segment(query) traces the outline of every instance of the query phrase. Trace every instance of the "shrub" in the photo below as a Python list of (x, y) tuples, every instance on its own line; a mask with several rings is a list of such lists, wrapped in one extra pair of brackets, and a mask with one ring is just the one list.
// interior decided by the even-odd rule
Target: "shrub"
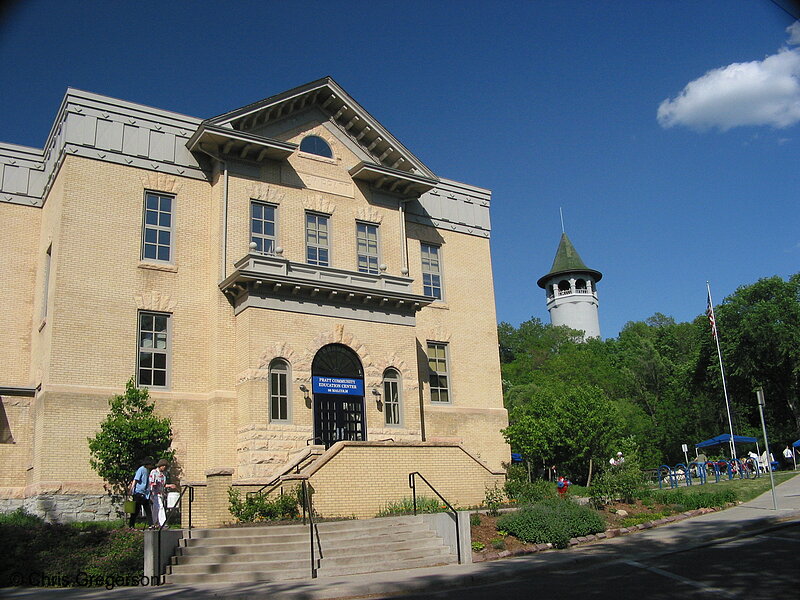
[(684, 510), (693, 510), (701, 508), (711, 508), (722, 507), (729, 503), (736, 502), (738, 498), (735, 490), (731, 489), (709, 492), (705, 492), (668, 490), (653, 492), (652, 496), (658, 503), (676, 505), (680, 507)]
[(499, 510), (506, 498), (504, 491), (498, 487), (495, 482), (493, 488), (485, 487), (485, 496), (484, 505), (487, 507), (489, 515), (496, 516), (499, 514)]
[[(395, 502), (388, 502), (385, 506), (376, 516), (380, 517), (406, 515), (413, 515), (414, 511), (413, 498), (407, 497)], [(423, 497), (417, 497), (416, 503), (417, 505), (417, 513), (435, 513), (447, 511), (449, 509), (438, 500), (433, 498)]]
[(491, 544), (494, 549), (501, 550), (505, 549), (505, 540), (502, 538), (494, 538), (491, 540)]
[(229, 511), (239, 522), (254, 522), (296, 519), (299, 515), (299, 504), (300, 485), (289, 493), (279, 495), (273, 498), (259, 494), (246, 495), (243, 501), (239, 490), (229, 489)]
[(646, 485), (645, 476), (637, 467), (624, 465), (626, 466), (606, 470), (597, 477), (589, 489), (591, 502), (596, 508), (616, 500), (620, 500), (627, 503), (631, 503), (636, 499), (641, 497)]
[(600, 516), (591, 508), (578, 505), (570, 501), (551, 499), (527, 506), (502, 517), (498, 522), (498, 529), (502, 529), (522, 540), (531, 543), (550, 543), (557, 548), (565, 548), (571, 538), (600, 532), (604, 530), (604, 524)]
[(537, 480), (533, 482), (525, 480), (513, 480), (509, 479), (505, 484), (504, 489), (507, 497), (521, 503), (527, 504), (541, 501), (550, 498), (556, 498), (557, 494), (555, 485), (551, 482), (544, 480)]
[(477, 526), (481, 525), (482, 520), (480, 514), (476, 513), (472, 513), (470, 516), (470, 525), (473, 526)]
[(475, 552), (479, 552), (483, 550), (485, 548), (485, 544), (481, 542), (475, 541), (471, 543), (472, 550)]
[[(61, 586), (78, 585), (77, 574), (84, 573), (91, 577), (92, 585), (105, 585), (104, 581), (123, 576), (128, 582), (142, 575), (143, 557), (143, 531), (111, 530), (105, 522), (89, 522), (69, 524), (46, 523), (41, 519), (18, 510), (8, 515), (0, 516), (0, 538), (4, 541), (6, 552), (0, 564), (0, 583), (11, 581), (10, 577), (16, 573), (36, 577), (30, 582), (44, 586)], [(82, 585), (89, 579), (84, 578)]]

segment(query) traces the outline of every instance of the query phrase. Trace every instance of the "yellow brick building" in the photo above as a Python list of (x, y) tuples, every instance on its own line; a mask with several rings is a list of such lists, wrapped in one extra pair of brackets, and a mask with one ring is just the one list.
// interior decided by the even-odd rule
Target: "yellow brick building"
[(159, 413), (172, 419), (180, 480), (200, 485), (224, 473), (227, 485), (262, 486), (315, 449), (319, 457), (309, 472), (328, 487), (327, 512), (369, 515), (372, 505), (352, 509), (346, 493), (348, 472), (371, 478), (386, 499), (409, 494), (398, 472), (419, 470), (432, 484), (439, 480), (462, 506), (482, 498), (486, 486), (498, 480), (510, 452), (499, 431), (508, 423), (502, 400), (489, 243), (489, 190), (437, 177), (331, 78), (324, 78), (205, 121), (69, 88), (43, 150), (0, 143), (0, 214), (3, 340), (0, 349), (0, 510), (22, 507), (57, 519), (102, 518), (109, 513), (101, 481), (89, 466), (88, 441), (108, 411), (107, 398), (121, 392), (130, 376), (149, 390)]

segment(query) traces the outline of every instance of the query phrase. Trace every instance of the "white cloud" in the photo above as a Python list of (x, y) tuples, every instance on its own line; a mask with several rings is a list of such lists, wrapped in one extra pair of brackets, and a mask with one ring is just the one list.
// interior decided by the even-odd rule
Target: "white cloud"
[(787, 33), (789, 34), (789, 38), (788, 43), (791, 45), (800, 45), (800, 20), (796, 21), (786, 29)]
[(658, 109), (657, 118), (663, 128), (682, 125), (696, 129), (718, 128), (721, 132), (737, 126), (760, 125), (769, 125), (776, 128), (784, 128), (800, 122), (800, 49), (783, 48), (776, 54), (768, 56), (764, 60), (733, 64), (709, 71), (701, 77), (691, 82), (673, 99), (663, 100)]

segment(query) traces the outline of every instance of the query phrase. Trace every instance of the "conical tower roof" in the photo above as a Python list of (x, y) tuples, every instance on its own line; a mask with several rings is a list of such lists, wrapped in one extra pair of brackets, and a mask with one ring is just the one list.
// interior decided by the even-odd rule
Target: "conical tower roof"
[(582, 273), (592, 275), (595, 281), (599, 281), (603, 277), (601, 272), (588, 268), (583, 262), (566, 233), (562, 233), (560, 241), (550, 272), (539, 279), (537, 283), (543, 289), (547, 280), (554, 276), (569, 273)]

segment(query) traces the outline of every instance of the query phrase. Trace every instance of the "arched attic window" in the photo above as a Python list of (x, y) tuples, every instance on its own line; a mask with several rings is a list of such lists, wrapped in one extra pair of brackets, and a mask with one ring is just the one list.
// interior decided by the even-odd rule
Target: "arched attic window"
[(320, 137), (315, 135), (311, 135), (304, 137), (300, 144), (300, 151), (310, 154), (321, 156), (327, 158), (333, 158), (333, 153), (328, 143)]

